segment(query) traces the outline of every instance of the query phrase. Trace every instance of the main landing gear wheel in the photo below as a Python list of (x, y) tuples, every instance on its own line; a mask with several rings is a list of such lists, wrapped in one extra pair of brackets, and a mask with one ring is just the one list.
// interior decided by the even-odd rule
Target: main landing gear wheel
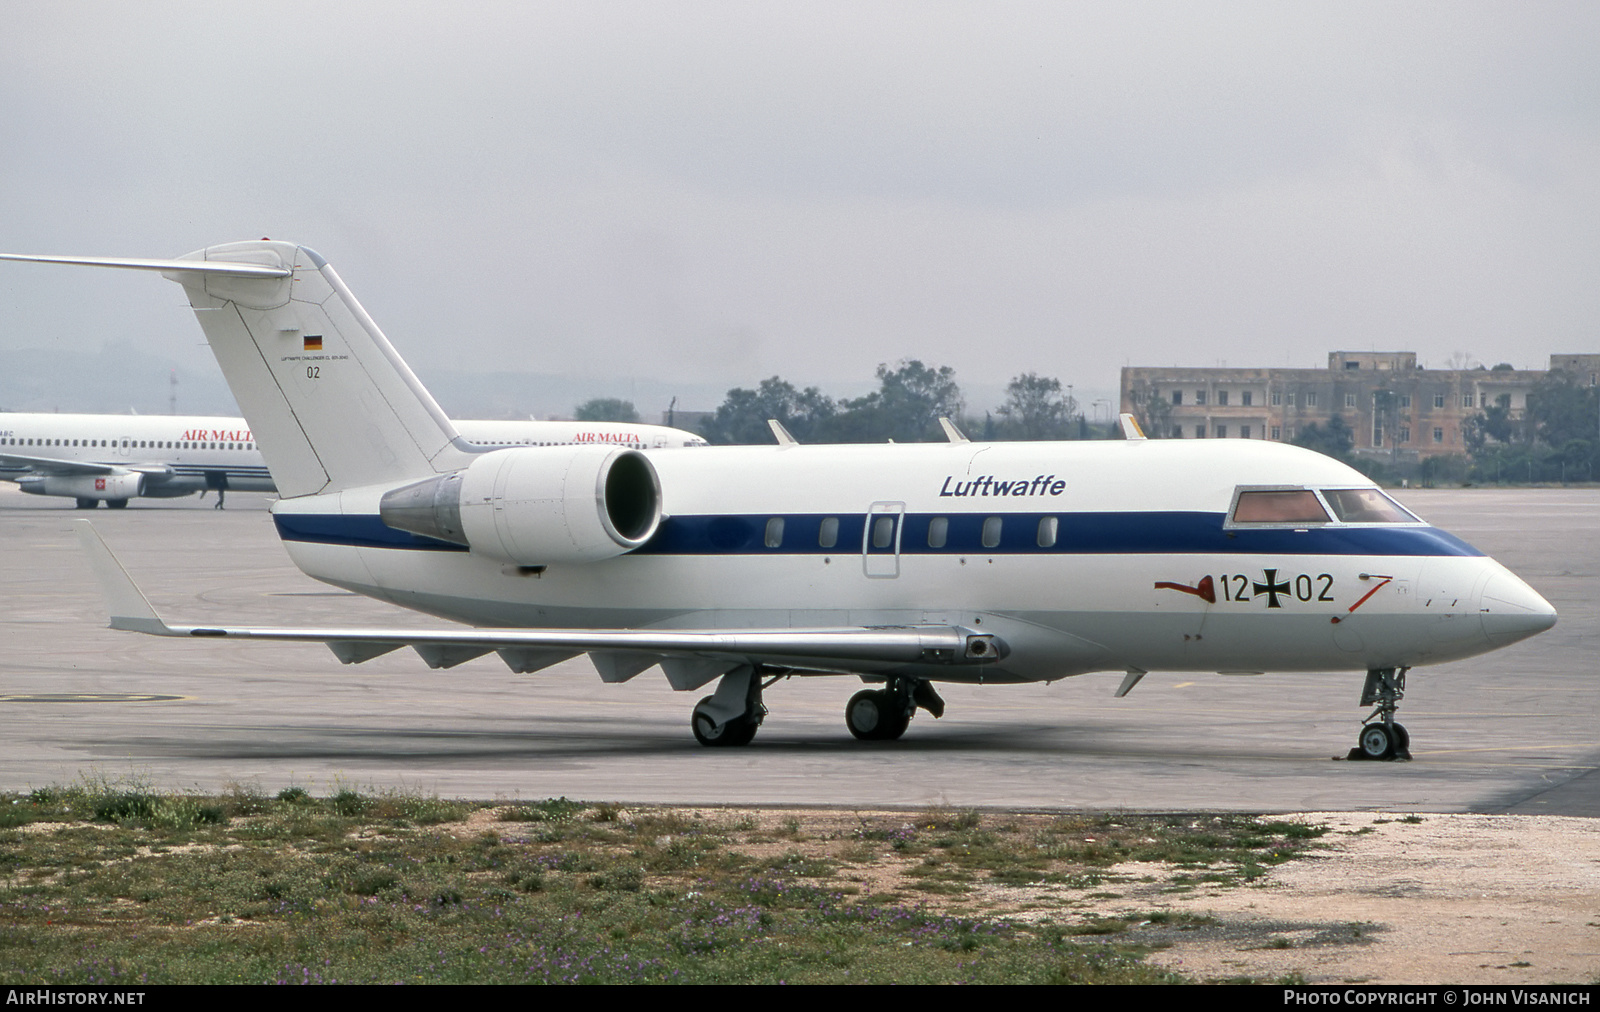
[(124, 509), (128, 504), (128, 499), (110, 499), (105, 501), (108, 508), (115, 509)]
[(729, 721), (719, 728), (714, 719), (705, 710), (713, 700), (713, 696), (705, 696), (695, 708), (692, 715), (692, 730), (698, 742), (707, 747), (732, 747), (748, 745), (753, 739), (760, 724), (745, 716)]
[(96, 509), (99, 505), (100, 500), (92, 498), (84, 498), (80, 497), (76, 499), (76, 509)]
[(897, 740), (907, 731), (911, 717), (911, 709), (902, 695), (888, 690), (864, 690), (852, 697), (846, 707), (846, 724), (852, 735), (861, 740)]
[(747, 745), (752, 741), (767, 712), (762, 700), (761, 668), (749, 665), (742, 665), (723, 675), (715, 693), (700, 700), (691, 714), (691, 729), (701, 745), (711, 747), (733, 747)]

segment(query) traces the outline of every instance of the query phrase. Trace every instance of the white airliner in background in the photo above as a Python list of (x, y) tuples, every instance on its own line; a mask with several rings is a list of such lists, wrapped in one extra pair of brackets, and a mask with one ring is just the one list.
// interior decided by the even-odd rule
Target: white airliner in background
[[(76, 498), (78, 508), (94, 508), (102, 501), (112, 508), (125, 507), (129, 499), (138, 497), (169, 498), (216, 490), (220, 509), (227, 491), (275, 491), (269, 471), (243, 418), (35, 413), (0, 413), (0, 479), (16, 482), (23, 492)], [(704, 439), (690, 432), (662, 426), (609, 422), (486, 420), (462, 420), (454, 423), (466, 442), (483, 447), (580, 445), (623, 446), (640, 449), (707, 445)]]
[(458, 629), (263, 628), (170, 626), (157, 615), (86, 521), (83, 534), (116, 627), (165, 636), (324, 641), (348, 664), (410, 645), (431, 667), (443, 669), (494, 651), (515, 672), (532, 672), (586, 652), (607, 682), (623, 682), (658, 664), (679, 691), (721, 681), (692, 711), (691, 729), (705, 745), (748, 744), (767, 712), (763, 694), (782, 676), (848, 673), (879, 685), (849, 699), (845, 724), (858, 739), (898, 739), (917, 708), (943, 713), (932, 682), (1041, 682), (1096, 671), (1125, 671), (1120, 696), (1148, 671), (1365, 671), (1363, 705), (1372, 705), (1352, 754), (1375, 758), (1408, 756), (1409, 734), (1394, 719), (1409, 667), (1484, 654), (1551, 627), (1557, 616), (1542, 597), (1494, 560), (1409, 513), (1358, 472), (1318, 453), (1263, 440), (977, 443), (709, 448), (686, 453), (588, 445), (488, 448), (464, 440), (323, 257), (300, 245), (263, 241), (214, 246), (173, 261), (7, 256), (159, 271), (182, 284), (283, 496), (271, 510), (290, 557), (305, 573), (328, 583), (468, 625)]

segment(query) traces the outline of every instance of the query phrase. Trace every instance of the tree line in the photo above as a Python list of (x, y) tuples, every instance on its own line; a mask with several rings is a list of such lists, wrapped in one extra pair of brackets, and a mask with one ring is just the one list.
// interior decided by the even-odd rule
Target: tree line
[[(979, 416), (965, 414), (965, 402), (951, 366), (929, 366), (916, 359), (905, 359), (892, 366), (880, 363), (876, 371), (879, 388), (855, 399), (834, 399), (813, 386), (800, 389), (777, 375), (763, 380), (754, 389), (732, 388), (716, 411), (699, 425), (699, 433), (716, 445), (772, 443), (774, 437), (767, 420), (775, 419), (801, 443), (925, 442), (946, 440), (939, 418), (949, 418), (971, 438), (981, 440), (1051, 440), (1112, 438), (1117, 426), (1089, 424), (1059, 380), (1027, 371), (1010, 380), (1004, 404)], [(632, 403), (607, 399), (587, 402), (574, 413), (581, 420), (639, 421)]]

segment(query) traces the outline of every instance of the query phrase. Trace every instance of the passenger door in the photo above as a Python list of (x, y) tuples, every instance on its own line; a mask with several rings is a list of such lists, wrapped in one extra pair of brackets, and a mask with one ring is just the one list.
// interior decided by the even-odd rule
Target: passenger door
[(870, 578), (896, 578), (899, 574), (899, 556), (905, 506), (904, 502), (876, 502), (869, 507), (863, 537), (863, 559), (865, 575)]

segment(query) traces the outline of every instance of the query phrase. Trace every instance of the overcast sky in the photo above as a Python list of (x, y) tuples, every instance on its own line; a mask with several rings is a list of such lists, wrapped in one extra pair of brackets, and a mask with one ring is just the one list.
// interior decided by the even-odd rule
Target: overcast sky
[[(1111, 389), (1123, 364), (1321, 366), (1329, 349), (1413, 349), (1433, 367), (1458, 354), (1540, 368), (1551, 351), (1600, 351), (1600, 3), (802, 3), (53, 3), (0, 1), (0, 248), (14, 252), (170, 257), (212, 243), (265, 236), (302, 242), (327, 256), (418, 372), (449, 367), (750, 385), (771, 374), (834, 391), (903, 356), (954, 367), (964, 385), (995, 387), (1029, 369), (1087, 388)], [(208, 355), (177, 286), (146, 274), (0, 264), (0, 354), (27, 346), (90, 350), (119, 339), (184, 361)]]

